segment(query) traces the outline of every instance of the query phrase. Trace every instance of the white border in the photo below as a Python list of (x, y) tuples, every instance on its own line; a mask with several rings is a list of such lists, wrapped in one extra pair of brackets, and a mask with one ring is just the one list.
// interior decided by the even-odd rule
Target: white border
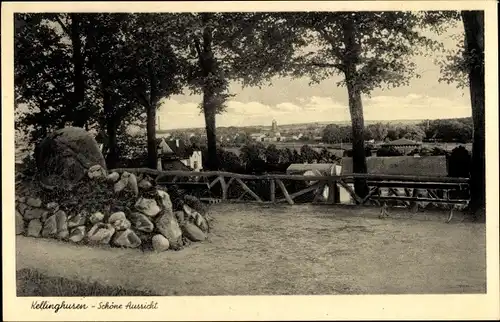
[[(382, 319), (386, 320), (403, 319), (500, 319), (499, 290), (498, 151), (498, 72), (497, 14), (495, 1), (301, 1), (285, 2), (271, 1), (227, 2), (64, 2), (2, 3), (2, 150), (3, 262), (3, 298), (4, 320), (39, 321), (105, 320), (109, 321), (126, 320), (189, 320), (193, 321), (212, 320), (325, 320), (342, 319), (347, 320)], [(432, 295), (296, 296), (260, 296), (174, 297), (146, 298), (157, 300), (162, 310), (105, 312), (79, 311), (63, 311), (57, 314), (46, 311), (37, 311), (29, 309), (33, 298), (15, 298), (15, 254), (14, 217), (6, 214), (14, 214), (14, 170), (13, 83), (13, 12), (42, 12), (46, 11), (63, 12), (74, 11), (105, 12), (234, 11), (266, 11), (393, 10), (462, 10), (485, 10), (486, 79), (486, 115), (487, 227), (487, 295)], [(130, 298), (82, 298), (81, 303), (96, 303), (104, 299), (126, 303)], [(42, 298), (53, 301), (57, 298)]]

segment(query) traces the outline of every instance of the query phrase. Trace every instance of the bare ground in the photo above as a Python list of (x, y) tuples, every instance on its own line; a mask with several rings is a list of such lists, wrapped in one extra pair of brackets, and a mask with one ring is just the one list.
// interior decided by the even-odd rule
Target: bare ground
[(486, 267), (485, 224), (461, 222), (459, 215), (450, 223), (445, 223), (446, 213), (428, 212), (411, 215), (396, 209), (391, 209), (391, 218), (379, 219), (377, 209), (310, 206), (273, 206), (218, 204), (210, 209), (215, 222), (208, 241), (192, 245), (178, 252), (170, 251), (159, 254), (134, 250), (85, 247), (51, 240), (30, 238), (18, 236), (16, 240), (17, 269), (34, 269), (44, 274), (152, 292), (163, 295), (208, 295), (363, 294), (486, 293)]

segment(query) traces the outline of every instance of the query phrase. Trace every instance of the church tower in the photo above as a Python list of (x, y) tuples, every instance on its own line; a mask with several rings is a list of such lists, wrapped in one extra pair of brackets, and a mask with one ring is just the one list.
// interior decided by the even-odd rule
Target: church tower
[(274, 119), (272, 122), (272, 127), (271, 131), (274, 133), (278, 132), (277, 123), (276, 119), (275, 121)]

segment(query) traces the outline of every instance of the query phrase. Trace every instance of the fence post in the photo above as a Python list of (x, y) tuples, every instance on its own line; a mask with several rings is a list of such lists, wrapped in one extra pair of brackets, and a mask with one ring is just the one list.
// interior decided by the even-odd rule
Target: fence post
[(225, 180), (226, 179), (222, 176), (219, 176), (219, 180), (221, 184), (222, 190), (222, 200), (226, 200), (227, 198), (227, 190), (228, 192), (227, 186)]
[(275, 192), (276, 188), (275, 181), (274, 179), (270, 179), (270, 196), (271, 202), (275, 203), (276, 199), (275, 198)]

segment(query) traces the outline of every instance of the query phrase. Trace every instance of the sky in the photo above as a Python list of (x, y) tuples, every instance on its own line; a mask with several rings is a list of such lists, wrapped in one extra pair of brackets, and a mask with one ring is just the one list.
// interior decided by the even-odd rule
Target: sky
[[(345, 87), (337, 87), (336, 83), (341, 80), (341, 76), (334, 76), (317, 84), (310, 84), (310, 79), (305, 77), (297, 79), (285, 78), (274, 78), (269, 86), (243, 88), (237, 83), (230, 83), (230, 93), (234, 95), (227, 104), (227, 111), (216, 118), (217, 127), (270, 125), (274, 118), (279, 124), (350, 121), (347, 91)], [(389, 90), (377, 89), (372, 92), (370, 97), (363, 96), (364, 119), (369, 121), (454, 118), (471, 116), (470, 99), (468, 88), (458, 89), (455, 84), (439, 83), (440, 71), (434, 60), (439, 56), (445, 55), (443, 53), (432, 53), (430, 57), (418, 56), (414, 58), (420, 78), (414, 78), (408, 86), (394, 88)], [(158, 112), (159, 120), (157, 127), (162, 130), (199, 127), (205, 127), (204, 118), (198, 107), (203, 98), (199, 95), (176, 95), (162, 101)], [(443, 42), (445, 50), (451, 50), (462, 44), (463, 28), (461, 24), (453, 25), (443, 34), (439, 36), (432, 34), (432, 38)]]
[[(335, 76), (320, 83), (311, 85), (308, 78), (293, 79), (289, 78), (274, 78), (271, 86), (243, 88), (238, 83), (231, 83), (230, 92), (235, 95), (228, 103), (227, 112), (216, 117), (217, 126), (243, 126), (270, 125), (274, 118), (280, 124), (287, 124), (311, 122), (350, 121), (347, 91), (345, 87), (337, 87), (336, 82), (340, 81), (340, 76)], [(440, 75), (439, 67), (434, 62), (435, 58), (444, 53), (436, 53), (429, 57), (418, 56), (414, 58), (421, 78), (412, 80), (409, 85), (388, 90), (375, 89), (369, 97), (363, 97), (364, 116), (366, 120), (398, 120), (454, 118), (471, 116), (469, 89), (458, 89), (455, 84), (438, 83)], [(200, 95), (190, 95), (186, 94), (173, 96), (167, 100), (162, 101), (159, 111), (159, 128), (163, 130), (192, 127), (204, 127), (204, 119), (198, 107), (202, 99)], [(459, 43), (457, 36), (463, 35), (462, 26), (458, 25), (450, 28), (444, 35), (433, 37), (442, 41), (446, 49), (454, 49)]]

